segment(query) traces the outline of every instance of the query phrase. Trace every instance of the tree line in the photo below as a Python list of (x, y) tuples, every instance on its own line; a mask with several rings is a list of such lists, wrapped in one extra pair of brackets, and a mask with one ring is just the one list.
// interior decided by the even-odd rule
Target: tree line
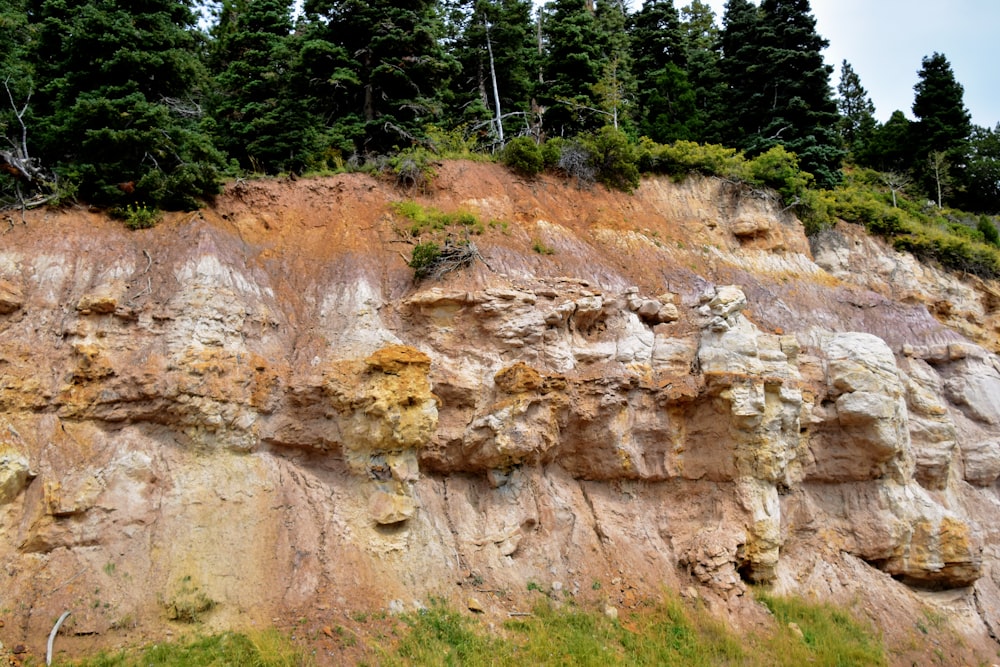
[(827, 189), (840, 182), (845, 162), (878, 170), (894, 188), (917, 187), (930, 199), (983, 212), (1000, 211), (1000, 130), (974, 126), (962, 100), (963, 91), (944, 54), (927, 55), (918, 70), (911, 121), (899, 110), (881, 124), (857, 73), (844, 61), (836, 92), (808, 0), (729, 0), (720, 18), (701, 0), (679, 7), (671, 0), (647, 0), (633, 12), (625, 0), (552, 0), (535, 11), (530, 0), (305, 0), (298, 14), (293, 0), (227, 0), (199, 3), (181, 0), (0, 0), (0, 29), (7, 43), (0, 50), (0, 126), (6, 142), (0, 149), (0, 195), (23, 206), (71, 195), (100, 206), (144, 205), (180, 209), (213, 192), (225, 175), (334, 169), (419, 147), (434, 151), (448, 136), (485, 153), (497, 153), (514, 139), (563, 140), (609, 128), (636, 144), (643, 137), (658, 144), (693, 142), (730, 147), (753, 159), (779, 146), (797, 156), (799, 166)]

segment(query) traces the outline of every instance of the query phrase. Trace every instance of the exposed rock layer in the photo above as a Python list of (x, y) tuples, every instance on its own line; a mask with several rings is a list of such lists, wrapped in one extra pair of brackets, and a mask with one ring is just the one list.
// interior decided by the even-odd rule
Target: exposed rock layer
[[(690, 586), (738, 623), (748, 581), (856, 605), (901, 645), (908, 638), (906, 623), (945, 590), (969, 655), (995, 655), (1000, 597), (1000, 502), (1000, 394), (995, 285), (969, 284), (912, 262), (845, 226), (807, 244), (798, 223), (769, 202), (712, 180), (646, 181), (636, 195), (576, 191), (552, 179), (521, 183), (494, 165), (443, 164), (434, 191), (418, 198), (443, 209), (466, 208), (495, 222), (477, 242), (487, 260), (437, 283), (414, 285), (405, 262), (407, 235), (387, 204), (406, 195), (365, 177), (238, 184), (203, 212), (177, 216), (156, 229), (132, 233), (83, 210), (39, 214), (7, 233), (0, 259), (0, 551), (10, 608), (0, 638), (38, 645), (61, 610), (73, 609), (68, 632), (111, 639), (126, 628), (197, 619), (219, 629), (309, 609), (406, 608), (435, 594), (459, 600), (472, 582), (513, 593), (481, 605), (498, 612), (531, 582), (557, 582), (562, 594), (634, 605), (638, 597)], [(888, 289), (883, 268), (888, 262), (906, 268), (905, 295)], [(551, 256), (531, 251), (536, 242), (555, 250)], [(951, 293), (959, 295), (950, 311), (940, 305)]]

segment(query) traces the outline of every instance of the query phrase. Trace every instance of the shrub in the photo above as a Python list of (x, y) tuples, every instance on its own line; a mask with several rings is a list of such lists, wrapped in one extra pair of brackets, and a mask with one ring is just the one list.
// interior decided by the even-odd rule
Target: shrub
[(994, 222), (987, 216), (983, 215), (978, 218), (977, 228), (987, 243), (996, 247), (1000, 247), (1000, 234)]
[(596, 181), (596, 171), (591, 162), (591, 154), (581, 142), (574, 140), (562, 142), (557, 166), (567, 177), (576, 180), (577, 187), (590, 186)]
[(388, 168), (394, 176), (398, 186), (408, 189), (424, 189), (433, 179), (436, 174), (434, 167), (434, 155), (426, 149), (421, 147), (416, 147), (402, 151), (388, 159)]
[(531, 177), (541, 173), (545, 167), (545, 162), (542, 149), (538, 145), (531, 137), (522, 136), (514, 139), (507, 144), (501, 155), (502, 162), (513, 171), (524, 176)]
[(749, 161), (747, 167), (748, 182), (752, 185), (768, 187), (777, 191), (786, 205), (791, 205), (800, 200), (802, 194), (813, 182), (813, 176), (799, 169), (798, 160), (795, 154), (788, 151), (782, 146), (778, 145)]
[(414, 277), (418, 281), (428, 276), (433, 270), (441, 255), (441, 249), (440, 245), (434, 242), (425, 242), (414, 246), (408, 266), (415, 270)]
[(112, 216), (122, 220), (126, 227), (133, 230), (152, 228), (160, 221), (162, 214), (158, 209), (149, 207), (145, 205), (134, 204), (136, 205), (127, 205), (126, 207), (112, 210)]
[(560, 137), (555, 137), (545, 141), (541, 148), (543, 160), (544, 168), (549, 169), (555, 169), (559, 168), (563, 149), (568, 142), (564, 139)]
[(596, 179), (608, 187), (630, 192), (638, 186), (640, 181), (640, 173), (638, 167), (638, 154), (625, 133), (610, 126), (605, 126), (595, 133), (583, 135), (579, 138), (583, 148), (589, 155), (589, 161), (595, 173)]
[(733, 180), (742, 180), (746, 178), (746, 162), (742, 154), (735, 149), (727, 148), (720, 145), (708, 144), (704, 145), (689, 141), (678, 141), (668, 145), (650, 147), (654, 169), (678, 179), (682, 179), (692, 172)]

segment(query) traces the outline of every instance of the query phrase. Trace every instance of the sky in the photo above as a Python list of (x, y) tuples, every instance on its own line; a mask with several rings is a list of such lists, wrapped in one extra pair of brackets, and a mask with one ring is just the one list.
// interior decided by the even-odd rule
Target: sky
[[(950, 63), (957, 81), (964, 87), (964, 102), (976, 125), (993, 128), (1000, 122), (1000, 9), (1000, 0), (818, 0), (811, 0), (812, 11), (817, 21), (817, 32), (831, 43), (824, 53), (825, 60), (835, 67), (831, 82), (835, 90), (843, 60), (847, 60), (859, 76), (876, 108), (876, 117), (883, 122), (896, 110), (902, 110), (911, 120), (914, 89), (923, 58), (936, 52), (944, 54)], [(715, 11), (720, 25), (726, 0), (705, 0)], [(687, 0), (674, 0), (678, 8), (688, 4)]]

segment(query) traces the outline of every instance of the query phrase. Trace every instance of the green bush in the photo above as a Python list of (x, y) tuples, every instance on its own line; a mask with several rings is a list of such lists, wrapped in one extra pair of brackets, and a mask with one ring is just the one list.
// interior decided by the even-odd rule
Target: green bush
[(667, 174), (677, 179), (682, 179), (691, 173), (696, 173), (733, 180), (744, 180), (746, 176), (746, 161), (738, 150), (712, 144), (700, 144), (689, 141), (678, 141), (668, 145), (646, 145), (654, 171)]
[(136, 205), (128, 205), (123, 208), (113, 209), (111, 212), (112, 216), (122, 220), (126, 227), (133, 230), (152, 228), (160, 221), (162, 214), (158, 209), (149, 207), (145, 205), (134, 204)]
[(429, 151), (421, 146), (404, 150), (388, 159), (388, 169), (394, 176), (398, 186), (408, 189), (424, 189), (433, 179), (436, 175), (434, 167), (435, 156)]
[(428, 276), (436, 266), (441, 255), (441, 249), (440, 245), (434, 242), (425, 242), (414, 246), (408, 266), (414, 270), (414, 278), (418, 281)]
[(554, 169), (558, 168), (562, 155), (563, 149), (568, 142), (564, 139), (560, 137), (554, 137), (544, 142), (541, 147), (544, 169)]
[(411, 221), (408, 231), (411, 236), (418, 237), (428, 231), (442, 231), (453, 225), (464, 227), (467, 233), (480, 234), (485, 230), (485, 226), (473, 212), (461, 210), (449, 213), (441, 211), (432, 207), (425, 207), (411, 200), (393, 202), (390, 206), (395, 213)]
[(995, 223), (987, 216), (983, 215), (978, 218), (977, 228), (984, 238), (985, 242), (996, 247), (1000, 247), (1000, 233), (997, 228)]
[(798, 159), (795, 154), (788, 151), (782, 146), (778, 145), (749, 161), (747, 165), (748, 184), (771, 188), (777, 191), (786, 205), (791, 205), (799, 200), (802, 194), (813, 182), (813, 177), (799, 168)]
[(605, 126), (596, 132), (579, 136), (582, 147), (589, 155), (589, 161), (594, 170), (596, 179), (608, 187), (630, 192), (639, 186), (640, 178), (638, 153), (626, 134), (611, 126)]
[(509, 168), (515, 172), (524, 176), (531, 177), (541, 173), (545, 167), (545, 161), (541, 147), (530, 137), (522, 136), (514, 139), (507, 144), (501, 155), (501, 161)]

